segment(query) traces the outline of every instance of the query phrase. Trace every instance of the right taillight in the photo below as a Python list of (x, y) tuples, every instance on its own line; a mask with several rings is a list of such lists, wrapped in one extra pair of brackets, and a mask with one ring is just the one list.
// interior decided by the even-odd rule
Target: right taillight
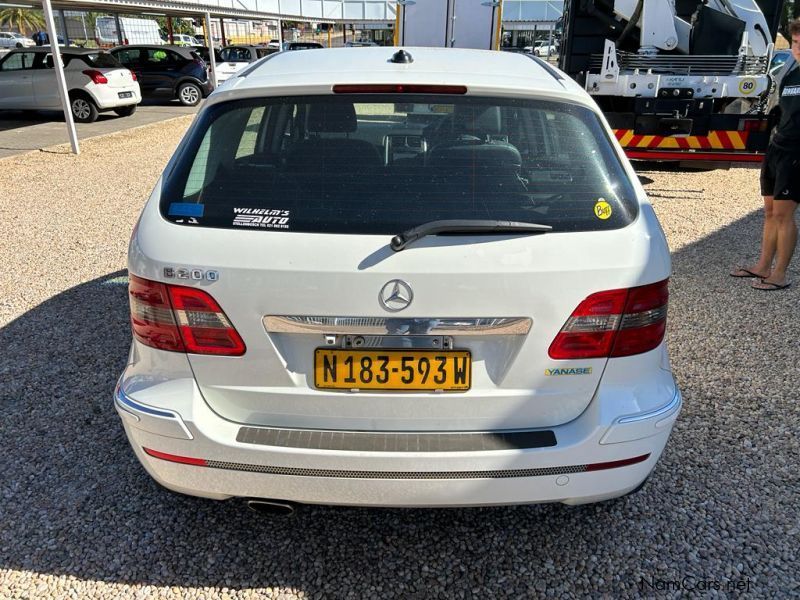
[(668, 279), (654, 284), (632, 288), (629, 291), (625, 309), (611, 355), (611, 357), (617, 357), (628, 356), (645, 352), (656, 348), (661, 342), (665, 336), (668, 302)]
[(561, 360), (628, 356), (642, 353), (656, 348), (662, 341), (665, 333), (668, 299), (668, 279), (652, 284), (626, 289), (603, 291), (591, 295), (581, 302), (569, 318), (550, 346), (548, 354), (551, 358)]
[(156, 282), (131, 275), (129, 286), (132, 330), (137, 340), (151, 347), (172, 351), (211, 355), (241, 356), (246, 350), (243, 340), (214, 299), (207, 293), (199, 289)]

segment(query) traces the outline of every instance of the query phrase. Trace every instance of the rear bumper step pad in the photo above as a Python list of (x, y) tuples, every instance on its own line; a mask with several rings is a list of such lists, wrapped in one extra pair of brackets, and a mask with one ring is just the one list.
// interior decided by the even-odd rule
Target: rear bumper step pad
[(403, 433), (309, 430), (255, 427), (242, 427), (237, 434), (236, 442), (266, 446), (323, 450), (374, 452), (453, 452), (513, 450), (552, 447), (557, 445), (555, 434), (549, 430), (505, 432), (453, 433)]

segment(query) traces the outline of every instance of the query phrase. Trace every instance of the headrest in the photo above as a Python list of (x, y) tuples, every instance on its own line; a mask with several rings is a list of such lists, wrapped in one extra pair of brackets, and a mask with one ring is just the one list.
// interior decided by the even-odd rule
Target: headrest
[(454, 130), (462, 132), (478, 132), (482, 134), (500, 134), (502, 130), (502, 124), (500, 106), (462, 105), (456, 105), (454, 108)]
[(428, 164), (460, 168), (466, 167), (471, 168), (486, 168), (509, 167), (519, 170), (522, 162), (520, 153), (515, 147), (506, 143), (499, 142), (474, 145), (456, 145), (436, 147), (432, 149)]
[(357, 127), (356, 116), (353, 103), (340, 103), (327, 103), (311, 104), (309, 110), (307, 121), (307, 131), (312, 132), (348, 133), (356, 131)]

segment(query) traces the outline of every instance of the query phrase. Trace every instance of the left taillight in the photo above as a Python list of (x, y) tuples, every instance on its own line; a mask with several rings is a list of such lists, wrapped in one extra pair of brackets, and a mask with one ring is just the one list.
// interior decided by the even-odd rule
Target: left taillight
[(152, 347), (170, 351), (210, 355), (241, 356), (246, 350), (243, 340), (215, 300), (206, 292), (198, 289), (161, 283), (130, 275), (129, 289), (133, 335), (142, 343)]
[(107, 84), (108, 80), (104, 74), (99, 71), (91, 69), (83, 70), (83, 74), (87, 76), (91, 79), (93, 83), (98, 84)]
[(135, 82), (137, 81), (137, 77), (135, 73), (136, 72), (130, 71), (130, 74), (133, 81)]

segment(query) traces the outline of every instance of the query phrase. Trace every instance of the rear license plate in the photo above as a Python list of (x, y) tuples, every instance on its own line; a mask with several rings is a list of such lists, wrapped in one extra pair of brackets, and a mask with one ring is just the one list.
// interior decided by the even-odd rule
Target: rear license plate
[(119, 91), (118, 96), (120, 99), (130, 98), (133, 96), (132, 92), (120, 92)]
[(420, 351), (403, 349), (345, 350), (318, 348), (315, 352), (315, 386), (319, 389), (360, 389), (398, 391), (432, 390), (455, 391), (468, 391), (471, 385), (471, 355), (469, 351)]

